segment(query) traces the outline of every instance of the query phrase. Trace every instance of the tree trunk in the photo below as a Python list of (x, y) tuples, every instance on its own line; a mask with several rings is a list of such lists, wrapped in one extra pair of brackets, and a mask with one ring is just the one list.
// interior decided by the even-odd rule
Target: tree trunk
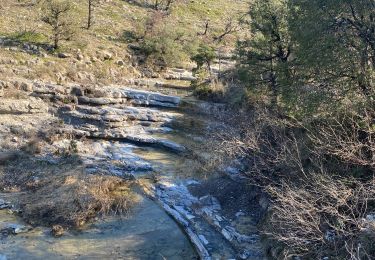
[(271, 99), (271, 105), (272, 109), (277, 110), (278, 90), (276, 78), (276, 76), (274, 72), (271, 72), (270, 85), (272, 94)]
[(93, 5), (92, 0), (89, 0), (88, 3), (88, 14), (87, 29), (89, 30), (91, 28), (92, 24), (92, 16), (93, 12), (92, 8), (93, 10)]
[(56, 51), (59, 47), (59, 36), (56, 32), (54, 35), (54, 48)]
[[(277, 109), (278, 89), (276, 75), (276, 73), (274, 69), (274, 60), (271, 58), (270, 61), (270, 79), (271, 97), (271, 107), (273, 110), (277, 110)], [(271, 56), (272, 57), (273, 51), (272, 44), (270, 44), (270, 58)]]
[(360, 70), (358, 81), (359, 88), (361, 89), (363, 93), (366, 97), (370, 96), (371, 92), (371, 84), (368, 78), (368, 63), (370, 59), (368, 53), (368, 46), (366, 46), (362, 51), (361, 55)]

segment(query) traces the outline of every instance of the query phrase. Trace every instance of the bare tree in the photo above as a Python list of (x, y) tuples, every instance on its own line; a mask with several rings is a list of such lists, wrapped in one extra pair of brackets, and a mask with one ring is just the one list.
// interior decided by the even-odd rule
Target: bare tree
[(211, 22), (207, 19), (204, 24), (204, 29), (203, 33), (199, 33), (198, 31), (197, 35), (202, 36), (203, 36), (207, 35), (209, 28), (209, 22)]
[(92, 26), (94, 22), (94, 11), (95, 7), (97, 7), (100, 1), (101, 0), (88, 0), (88, 14), (87, 27), (88, 31)]
[(153, 7), (156, 10), (160, 10), (169, 11), (170, 7), (171, 9), (172, 4), (176, 2), (176, 0), (154, 0)]
[(54, 43), (53, 45), (54, 49), (59, 49), (59, 44), (61, 40), (70, 40), (74, 33), (72, 26), (73, 25), (71, 21), (68, 17), (72, 10), (72, 6), (70, 2), (65, 0), (49, 0), (44, 3), (44, 16), (42, 17), (42, 21), (47, 24), (52, 28), (52, 38)]
[(224, 29), (224, 31), (219, 35), (214, 37), (214, 40), (220, 42), (224, 39), (225, 36), (235, 33), (241, 30), (241, 24), (244, 17), (243, 15), (240, 19), (229, 18), (226, 23)]

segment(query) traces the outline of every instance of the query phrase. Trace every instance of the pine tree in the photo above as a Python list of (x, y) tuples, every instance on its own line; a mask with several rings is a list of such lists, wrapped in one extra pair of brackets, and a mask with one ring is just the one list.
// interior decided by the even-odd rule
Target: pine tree
[(355, 93), (360, 92), (366, 99), (371, 99), (374, 93), (375, 67), (375, 0), (291, 0), (290, 4), (293, 14), (290, 23), (293, 34), (293, 40), (297, 42), (299, 47), (297, 53), (298, 58), (303, 68), (300, 72), (304, 72), (307, 81), (323, 83), (329, 87), (334, 88), (336, 92), (346, 92), (350, 91)]
[(249, 24), (251, 33), (250, 39), (238, 43), (238, 52), (239, 62), (241, 67), (240, 72), (242, 78), (250, 88), (261, 91), (265, 90), (271, 92), (271, 106), (275, 109), (278, 105), (278, 98), (282, 91), (285, 79), (289, 79), (289, 64), (293, 47), (290, 38), (288, 20), (288, 8), (286, 0), (255, 0), (252, 4), (249, 14), (251, 19)]

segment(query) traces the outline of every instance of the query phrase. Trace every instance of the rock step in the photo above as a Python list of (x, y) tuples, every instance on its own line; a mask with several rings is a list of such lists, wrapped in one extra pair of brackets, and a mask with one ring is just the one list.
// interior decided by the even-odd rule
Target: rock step
[[(13, 86), (18, 89), (28, 92), (37, 97), (43, 97), (47, 98), (58, 97), (62, 100), (66, 97), (71, 96), (77, 96), (80, 103), (95, 105), (97, 106), (124, 103), (129, 102), (138, 105), (154, 106), (167, 107), (171, 108), (176, 107), (180, 104), (180, 97), (176, 96), (168, 95), (152, 91), (141, 90), (128, 87), (115, 85), (98, 87), (100, 86), (91, 86), (87, 87), (74, 84), (68, 84), (64, 86), (60, 85), (26, 80), (15, 79), (8, 82), (0, 81), (0, 88), (2, 95), (4, 86), (6, 87)], [(149, 85), (158, 86), (165, 84), (158, 81), (154, 81)]]
[(90, 125), (85, 127), (74, 128), (71, 126), (60, 130), (61, 134), (62, 133), (73, 135), (79, 137), (85, 137), (98, 139), (123, 141), (141, 145), (152, 146), (158, 147), (177, 153), (183, 153), (188, 150), (182, 145), (166, 139), (149, 136), (146, 131), (138, 126), (137, 126), (130, 130), (126, 129), (118, 129), (104, 130), (94, 126)]
[(77, 118), (84, 119), (93, 120), (101, 122), (114, 122), (137, 121), (141, 121), (155, 123), (159, 123), (166, 126), (169, 123), (179, 115), (175, 113), (165, 112), (160, 111), (148, 108), (124, 106), (112, 107), (107, 106), (103, 107), (95, 107), (80, 105), (74, 107), (75, 111), (71, 106), (65, 107), (69, 111), (63, 112), (67, 115)]

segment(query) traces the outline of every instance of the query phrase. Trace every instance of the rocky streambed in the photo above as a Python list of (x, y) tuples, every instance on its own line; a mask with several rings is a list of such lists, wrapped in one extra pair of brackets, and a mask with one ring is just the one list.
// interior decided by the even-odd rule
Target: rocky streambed
[[(53, 163), (57, 156), (56, 151), (74, 149), (82, 162), (86, 174), (115, 176), (132, 180), (136, 183), (133, 188), (138, 197), (138, 203), (127, 217), (116, 216), (99, 218), (82, 231), (71, 231), (59, 238), (53, 238), (47, 228), (32, 226), (16, 233), (14, 227), (29, 227), (20, 218), (8, 213), (9, 205), (0, 211), (0, 224), (4, 227), (0, 247), (0, 259), (90, 259), (264, 259), (256, 224), (266, 206), (259, 194), (242, 180), (239, 173), (231, 168), (224, 174), (202, 175), (199, 170), (201, 162), (210, 158), (210, 152), (204, 151), (205, 136), (221, 123), (210, 120), (206, 107), (221, 107), (213, 104), (203, 104), (191, 98), (188, 88), (167, 84), (152, 81), (137, 87), (131, 86), (86, 87), (72, 84), (64, 87), (58, 85), (35, 82), (23, 82), (18, 84), (28, 98), (22, 102), (7, 101), (0, 108), (2, 118), (18, 117), (24, 127), (36, 128), (40, 119), (60, 122), (54, 131), (68, 138), (55, 141), (41, 152), (41, 159)], [(13, 121), (2, 126), (2, 137), (18, 123)], [(2, 193), (0, 197), (6, 202), (8, 194)]]

